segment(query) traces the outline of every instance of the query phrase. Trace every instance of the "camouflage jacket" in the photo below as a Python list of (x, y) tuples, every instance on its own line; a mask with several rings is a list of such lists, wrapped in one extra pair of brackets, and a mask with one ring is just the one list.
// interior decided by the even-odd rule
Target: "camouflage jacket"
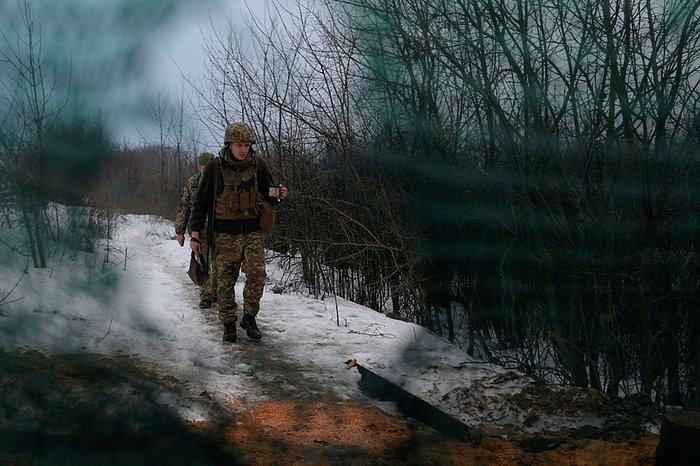
[(176, 234), (183, 234), (190, 231), (188, 225), (190, 217), (192, 202), (196, 194), (200, 178), (200, 173), (198, 172), (187, 180), (182, 192), (177, 211), (175, 221), (175, 228)]

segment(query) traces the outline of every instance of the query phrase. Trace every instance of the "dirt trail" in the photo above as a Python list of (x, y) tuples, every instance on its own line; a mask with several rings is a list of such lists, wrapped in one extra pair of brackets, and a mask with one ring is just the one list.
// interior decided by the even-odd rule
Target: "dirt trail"
[[(231, 362), (227, 367), (219, 367), (219, 371), (232, 371), (246, 379), (246, 386), (255, 387), (254, 395), (232, 395), (223, 403), (228, 411), (215, 422), (190, 422), (189, 428), (209, 439), (217, 450), (229, 452), (242, 464), (261, 465), (385, 465), (427, 464), (446, 465), (630, 465), (653, 464), (658, 436), (648, 434), (636, 443), (581, 439), (564, 442), (552, 451), (529, 453), (520, 448), (518, 442), (501, 439), (502, 430), (492, 435), (484, 434), (480, 443), (462, 442), (446, 438), (424, 424), (383, 409), (388, 405), (369, 398), (357, 388), (352, 399), (337, 396), (311, 375), (319, 370), (310, 363), (296, 358), (294, 348), (272, 328), (261, 326), (265, 337), (260, 341), (249, 341), (243, 329), (238, 328), (238, 341), (234, 344), (221, 343), (222, 358)], [(220, 339), (223, 330), (214, 309), (201, 311), (212, 339)], [(343, 361), (338, 361), (340, 371)]]
[[(263, 398), (271, 397), (281, 399), (303, 397), (312, 397), (323, 394), (327, 391), (315, 381), (304, 375), (315, 372), (315, 368), (295, 357), (294, 349), (281, 338), (277, 338), (275, 330), (260, 328), (264, 333), (264, 339), (257, 341), (251, 340), (246, 336), (245, 331), (237, 326), (237, 341), (233, 343), (221, 343), (221, 350), (225, 358), (231, 361), (233, 367), (235, 362), (245, 362), (242, 366), (236, 366), (237, 374), (245, 377), (251, 385), (256, 387), (257, 395)], [(202, 311), (206, 320), (213, 332), (213, 338), (220, 339), (223, 332), (223, 328), (219, 321), (214, 308)], [(342, 367), (343, 362), (339, 361), (338, 368)]]
[[(214, 310), (199, 311), (206, 324), (206, 337), (216, 344), (215, 359), (201, 359), (201, 366), (179, 372), (175, 355), (166, 367), (134, 356), (85, 354), (47, 355), (34, 351), (0, 351), (0, 464), (238, 464), (261, 465), (444, 465), (653, 465), (657, 436), (647, 434), (635, 442), (582, 439), (564, 441), (553, 450), (529, 454), (516, 443), (499, 437), (502, 432), (485, 433), (479, 442), (462, 442), (445, 438), (422, 423), (395, 414), (386, 404), (369, 398), (356, 388), (341, 396), (323, 384), (322, 377), (331, 374), (295, 357), (294, 347), (280, 336), (283, 330), (263, 326), (264, 340), (250, 341), (239, 328), (239, 341), (231, 346), (220, 341), (222, 329)], [(223, 398), (207, 393), (198, 377), (213, 370), (243, 384)], [(172, 406), (205, 404), (216, 414), (208, 420), (185, 422)], [(152, 256), (151, 267), (170, 267), (162, 257)], [(186, 290), (173, 290), (184, 300), (191, 298)]]
[[(553, 450), (540, 453), (528, 453), (519, 447), (518, 442), (505, 440), (495, 435), (484, 434), (480, 442), (464, 442), (446, 438), (424, 424), (381, 409), (380, 403), (367, 397), (358, 390), (356, 399), (348, 400), (328, 392), (316, 381), (303, 376), (314, 369), (293, 358), (293, 349), (285, 347), (283, 340), (275, 338), (274, 332), (266, 333), (264, 341), (249, 341), (241, 329), (236, 344), (222, 344), (223, 351), (232, 359), (245, 358), (247, 375), (258, 390), (263, 399), (231, 398), (225, 404), (234, 414), (215, 425), (210, 422), (189, 423), (194, 431), (211, 435), (222, 450), (232, 448), (243, 464), (260, 465), (334, 465), (338, 464), (361, 465), (404, 465), (408, 464), (469, 465), (635, 465), (653, 464), (658, 437), (649, 433), (634, 443), (583, 439), (566, 441)], [(220, 325), (214, 311), (205, 311), (208, 324), (218, 330)]]
[(7, 353), (0, 351), (0, 385), (3, 389), (0, 406), (0, 464), (143, 464), (147, 463), (285, 465), (404, 465), (408, 464), (465, 465), (653, 465), (657, 436), (647, 434), (635, 443), (584, 439), (566, 441), (553, 450), (540, 453), (526, 453), (516, 443), (486, 434), (479, 442), (463, 442), (447, 439), (423, 424), (388, 413), (365, 398), (343, 399), (309, 383), (300, 373), (304, 368), (291, 366), (275, 348), (244, 341), (238, 347), (225, 350), (238, 358), (243, 352), (250, 361), (251, 377), (255, 378), (265, 399), (254, 400), (231, 397), (219, 410), (215, 421), (185, 423), (160, 401), (163, 393), (177, 390), (179, 381), (135, 357), (86, 355), (47, 356), (33, 351)]

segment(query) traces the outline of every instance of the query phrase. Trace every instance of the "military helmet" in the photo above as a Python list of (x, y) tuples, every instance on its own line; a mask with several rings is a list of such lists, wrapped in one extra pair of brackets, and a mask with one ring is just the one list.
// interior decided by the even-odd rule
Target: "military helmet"
[(215, 157), (214, 154), (207, 152), (203, 152), (198, 158), (198, 165), (203, 166), (207, 164), (209, 160), (213, 159)]
[(256, 136), (251, 126), (246, 123), (242, 122), (238, 122), (230, 124), (226, 130), (224, 142), (226, 144), (233, 142), (246, 142), (251, 144), (256, 143)]

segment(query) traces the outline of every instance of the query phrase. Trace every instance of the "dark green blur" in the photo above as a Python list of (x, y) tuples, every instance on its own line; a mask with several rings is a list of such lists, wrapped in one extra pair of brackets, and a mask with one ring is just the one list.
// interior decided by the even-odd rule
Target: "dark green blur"
[(639, 391), (671, 404), (697, 404), (700, 387), (700, 325), (698, 205), (700, 194), (696, 181), (700, 167), (697, 105), (700, 95), (695, 87), (700, 56), (700, 1), (676, 8), (633, 1), (633, 7), (646, 13), (644, 22), (609, 2), (481, 0), (391, 2), (348, 1), (352, 25), (363, 32), (362, 50), (373, 79), (369, 85), (380, 130), (368, 140), (370, 155), (404, 188), (407, 201), (398, 212), (418, 235), (416, 249), (424, 276), (425, 306), (420, 320), (453, 341), (460, 341), (469, 351), (518, 365), (532, 374), (602, 389), (615, 396), (627, 390), (631, 378)]

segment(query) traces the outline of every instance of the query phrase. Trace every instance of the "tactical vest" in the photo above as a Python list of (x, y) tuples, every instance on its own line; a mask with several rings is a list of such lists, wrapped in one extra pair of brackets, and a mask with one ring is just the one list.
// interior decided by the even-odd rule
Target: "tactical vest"
[(257, 171), (257, 160), (253, 157), (247, 167), (239, 171), (229, 166), (224, 167), (219, 158), (218, 162), (223, 178), (224, 185), (221, 193), (216, 196), (215, 205), (215, 217), (217, 221), (226, 220), (240, 220), (257, 219), (260, 211), (260, 205), (262, 200), (258, 190)]

